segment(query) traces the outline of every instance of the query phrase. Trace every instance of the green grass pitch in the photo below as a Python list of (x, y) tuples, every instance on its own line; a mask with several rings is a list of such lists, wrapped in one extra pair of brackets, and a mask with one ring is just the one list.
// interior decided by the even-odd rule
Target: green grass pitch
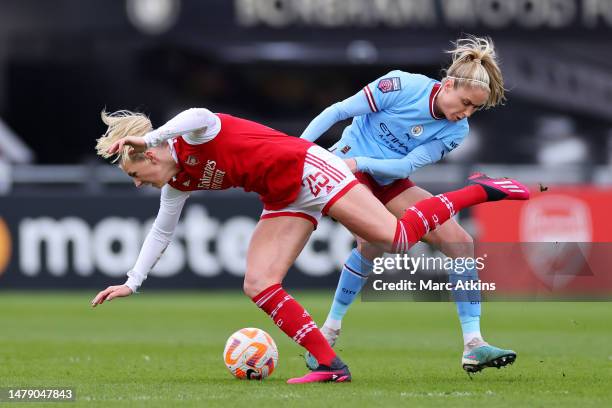
[[(488, 340), (496, 345), (516, 349), (518, 356), (515, 365), (499, 370), (489, 368), (471, 378), (460, 368), (462, 342), (453, 303), (357, 303), (349, 313), (337, 348), (341, 356), (351, 367), (354, 382), (343, 384), (286, 385), (286, 379), (306, 373), (300, 349), (274, 326), (268, 317), (238, 292), (145, 292), (125, 299), (118, 299), (94, 309), (88, 305), (95, 292), (5, 292), (0, 292), (0, 387), (74, 387), (77, 401), (69, 406), (234, 406), (355, 406), (458, 406), (481, 407), (513, 406), (598, 407), (612, 405), (612, 305), (608, 303), (487, 303), (483, 305), (483, 330)], [(259, 327), (269, 332), (279, 345), (279, 364), (273, 376), (261, 383), (235, 380), (225, 368), (221, 356), (226, 339), (233, 331), (245, 327)], [(295, 297), (306, 306), (320, 324), (324, 318), (331, 298), (331, 292), (294, 292)]]

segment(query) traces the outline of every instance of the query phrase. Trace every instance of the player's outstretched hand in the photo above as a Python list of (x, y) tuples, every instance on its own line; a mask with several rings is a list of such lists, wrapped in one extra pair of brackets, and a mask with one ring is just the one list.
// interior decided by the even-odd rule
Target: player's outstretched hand
[(109, 301), (117, 297), (124, 297), (128, 296), (132, 294), (132, 290), (128, 286), (124, 285), (118, 285), (116, 286), (110, 286), (104, 290), (98, 293), (95, 297), (91, 302), (92, 307), (96, 307), (97, 305), (101, 304), (105, 301)]
[(145, 151), (147, 147), (145, 141), (143, 137), (127, 136), (122, 138), (111, 145), (107, 150), (108, 154), (113, 154), (121, 152), (125, 146), (130, 146), (129, 154), (141, 153)]

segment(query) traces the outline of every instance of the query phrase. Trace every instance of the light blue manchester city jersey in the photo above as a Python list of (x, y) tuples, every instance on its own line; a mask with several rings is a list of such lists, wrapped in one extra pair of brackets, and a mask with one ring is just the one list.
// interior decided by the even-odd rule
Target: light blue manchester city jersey
[(434, 117), (433, 102), (441, 83), (423, 75), (395, 70), (365, 86), (359, 93), (328, 108), (315, 118), (301, 136), (309, 140), (315, 140), (337, 121), (353, 116), (352, 124), (345, 128), (341, 138), (331, 150), (342, 158), (355, 158), (359, 170), (369, 173), (383, 186), (397, 179), (407, 177), (416, 169), (435, 162), (458, 146), (469, 132), (467, 119), (454, 122)]

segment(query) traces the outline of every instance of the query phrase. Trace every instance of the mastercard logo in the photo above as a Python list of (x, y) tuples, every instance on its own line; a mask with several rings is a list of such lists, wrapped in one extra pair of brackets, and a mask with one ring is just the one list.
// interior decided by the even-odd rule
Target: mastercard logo
[(0, 276), (3, 274), (10, 260), (12, 247), (11, 242), (11, 236), (8, 227), (2, 218), (0, 218)]

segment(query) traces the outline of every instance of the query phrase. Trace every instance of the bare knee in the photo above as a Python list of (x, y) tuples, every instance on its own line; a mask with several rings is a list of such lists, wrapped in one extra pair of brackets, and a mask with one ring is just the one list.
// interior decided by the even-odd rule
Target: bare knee
[(280, 281), (269, 279), (247, 271), (243, 284), (243, 291), (249, 298), (253, 298), (266, 289), (272, 285), (281, 283)]
[(250, 298), (253, 298), (258, 294), (262, 292), (266, 288), (262, 287), (261, 283), (254, 279), (249, 279), (245, 277), (245, 279), (243, 283), (243, 290), (246, 295)]
[(468, 244), (473, 245), (474, 240), (472, 236), (460, 226), (457, 227), (453, 233), (448, 239), (450, 242), (454, 242), (464, 244)]
[(372, 244), (360, 238), (357, 238), (357, 249), (363, 258), (370, 260), (382, 256), (384, 253), (384, 249), (379, 245)]
[(424, 237), (425, 241), (433, 245), (442, 251), (446, 255), (450, 257), (472, 257), (474, 253), (474, 242), (472, 236), (460, 226), (455, 223), (452, 228), (440, 229), (431, 232)]

